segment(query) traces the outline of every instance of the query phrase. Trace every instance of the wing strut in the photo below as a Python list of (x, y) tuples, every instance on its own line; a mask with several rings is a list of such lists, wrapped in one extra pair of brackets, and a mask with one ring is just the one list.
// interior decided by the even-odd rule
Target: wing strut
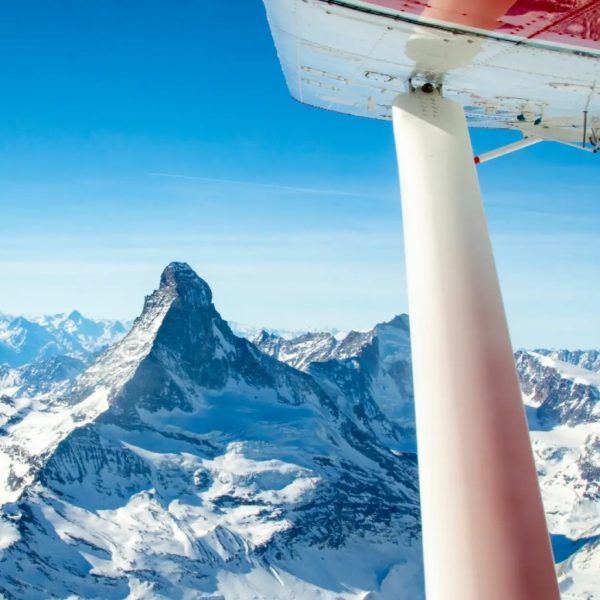
[(427, 600), (560, 600), (556, 576), (514, 360), (464, 112), (460, 105), (443, 97), (438, 89), (428, 86), (429, 93), (419, 89), (398, 97), (393, 104), (394, 129), (399, 163), (406, 250), (418, 440), (426, 587)]
[(536, 144), (543, 141), (541, 138), (526, 136), (520, 140), (511, 144), (506, 145), (494, 150), (478, 155), (474, 156), (474, 160), (475, 164), (481, 164), (490, 160), (504, 156), (508, 154)]

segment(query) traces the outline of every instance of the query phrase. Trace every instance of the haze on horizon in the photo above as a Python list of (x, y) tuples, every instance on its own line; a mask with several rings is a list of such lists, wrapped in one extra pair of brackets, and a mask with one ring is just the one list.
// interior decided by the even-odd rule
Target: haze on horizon
[[(1, 313), (46, 314), (76, 309), (91, 317), (132, 318), (140, 312), (144, 296), (157, 287), (161, 269), (174, 259), (188, 262), (213, 288), (217, 308), (225, 318), (252, 325), (294, 329), (328, 327), (364, 329), (407, 310), (399, 196), (391, 125), (326, 113), (297, 104), (289, 98), (259, 0), (207, 4), (184, 0), (174, 10), (165, 3), (74, 4), (59, 0), (51, 5), (17, 3), (0, 7), (0, 63), (4, 76), (0, 82), (0, 249)], [(600, 158), (553, 144), (541, 145), (479, 167), (514, 347), (599, 348), (600, 246), (600, 207), (595, 190)], [(515, 139), (511, 132), (473, 132), (475, 150), (484, 151)]]

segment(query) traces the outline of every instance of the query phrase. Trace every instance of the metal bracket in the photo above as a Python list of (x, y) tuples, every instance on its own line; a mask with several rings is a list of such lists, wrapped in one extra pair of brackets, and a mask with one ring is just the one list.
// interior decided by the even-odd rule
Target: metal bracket
[(410, 94), (420, 90), (426, 93), (432, 93), (436, 91), (442, 96), (442, 82), (422, 75), (414, 74), (408, 81), (408, 87)]

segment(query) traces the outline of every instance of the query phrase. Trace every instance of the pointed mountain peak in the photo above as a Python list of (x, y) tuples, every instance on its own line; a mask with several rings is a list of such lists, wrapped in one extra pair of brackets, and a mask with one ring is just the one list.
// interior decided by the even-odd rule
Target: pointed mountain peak
[(17, 327), (32, 330), (39, 330), (44, 329), (40, 325), (32, 321), (25, 317), (21, 316), (16, 316), (18, 317), (13, 318), (9, 325), (12, 327)]
[(265, 329), (261, 329), (259, 333), (254, 337), (254, 343), (262, 343), (271, 340), (275, 340), (282, 339), (277, 334), (271, 333)]
[(84, 319), (82, 315), (78, 310), (74, 310), (68, 315), (67, 319), (72, 321), (75, 322), (80, 322)]
[(384, 326), (390, 326), (408, 331), (409, 329), (409, 318), (407, 314), (401, 314), (394, 317), (394, 318), (387, 322), (379, 324), (379, 327)]
[(181, 262), (171, 262), (164, 270), (161, 276), (160, 285), (160, 290), (171, 290), (175, 293), (183, 300), (195, 306), (210, 306), (212, 303), (212, 292), (208, 284), (196, 274), (192, 268), (187, 263)]

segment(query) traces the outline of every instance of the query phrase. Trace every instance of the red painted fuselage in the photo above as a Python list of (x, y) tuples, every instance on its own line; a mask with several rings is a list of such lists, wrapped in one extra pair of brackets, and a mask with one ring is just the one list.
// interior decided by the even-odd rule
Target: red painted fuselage
[(502, 35), (514, 36), (529, 40), (543, 41), (576, 48), (600, 50), (600, 0), (432, 0), (428, 2), (420, 0), (348, 0), (344, 4), (403, 13), (441, 21), (451, 26), (468, 27), (490, 31)]

